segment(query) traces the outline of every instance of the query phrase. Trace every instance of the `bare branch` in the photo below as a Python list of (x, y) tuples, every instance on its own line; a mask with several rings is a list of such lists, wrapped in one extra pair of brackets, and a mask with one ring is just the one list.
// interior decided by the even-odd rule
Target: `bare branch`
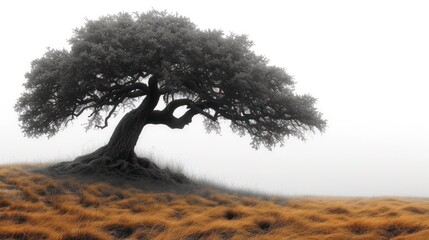
[(104, 124), (103, 126), (97, 125), (95, 127), (102, 129), (106, 128), (108, 125), (108, 121), (115, 111), (120, 102), (117, 103), (117, 104), (113, 106), (111, 110), (110, 110), (108, 115), (106, 116), (104, 120)]

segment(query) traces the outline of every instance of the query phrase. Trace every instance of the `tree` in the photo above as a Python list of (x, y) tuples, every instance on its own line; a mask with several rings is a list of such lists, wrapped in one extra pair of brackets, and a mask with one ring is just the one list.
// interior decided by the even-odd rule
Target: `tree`
[[(39, 59), (34, 60), (30, 71), (26, 75), (25, 91), (17, 102), (16, 107), (23, 132), (30, 137), (37, 137), (44, 134), (52, 136), (74, 119), (84, 113), (89, 113), (88, 127), (104, 128), (119, 109), (132, 108), (119, 122), (108, 143), (93, 153), (80, 157), (73, 162), (56, 166), (63, 171), (86, 171), (102, 165), (121, 170), (127, 174), (132, 170), (147, 169), (150, 162), (137, 158), (134, 148), (144, 126), (150, 124), (163, 124), (171, 128), (182, 128), (189, 124), (195, 115), (203, 115), (207, 130), (219, 130), (219, 119), (230, 120), (232, 130), (240, 134), (249, 134), (252, 139), (252, 146), (256, 148), (261, 145), (270, 148), (278, 143), (282, 144), (285, 137), (293, 136), (303, 139), (305, 131), (324, 130), (326, 123), (314, 106), (316, 99), (308, 95), (298, 95), (294, 93), (294, 80), (281, 68), (269, 65), (265, 57), (257, 55), (251, 50), (252, 42), (244, 35), (226, 35), (217, 30), (200, 30), (187, 18), (153, 10), (146, 13), (129, 14), (125, 13), (102, 17), (97, 20), (88, 20), (84, 26), (75, 30), (70, 42), (71, 50), (60, 50), (50, 49)], [(178, 118), (172, 114), (180, 107), (186, 107), (186, 112)], [(165, 104), (164, 110), (154, 110), (161, 98)]]

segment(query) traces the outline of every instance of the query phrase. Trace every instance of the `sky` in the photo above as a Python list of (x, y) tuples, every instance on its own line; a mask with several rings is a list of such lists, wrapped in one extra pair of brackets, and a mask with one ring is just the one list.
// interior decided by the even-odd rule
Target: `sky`
[(429, 3), (425, 1), (244, 1), (63, 1), (17, 1), (0, 1), (0, 113), (0, 164), (28, 162), (48, 162), (72, 159), (82, 154), (90, 152), (106, 143), (119, 118), (114, 119), (107, 129), (84, 131), (85, 117), (81, 118), (52, 138), (27, 139), (21, 132), (13, 106), (23, 90), (24, 74), (29, 71), (31, 61), (42, 56), (48, 48), (69, 49), (67, 39), (71, 38), (74, 28), (82, 26), (86, 20), (120, 12), (144, 12), (152, 9), (165, 10), (188, 17), (202, 29), (221, 29), (226, 33), (246, 34), (254, 43), (253, 51), (271, 60), (270, 64), (282, 67), (296, 80), (296, 93), (308, 93), (317, 98), (317, 107), (328, 122), (326, 132), (307, 135), (307, 140), (288, 139), (283, 146), (270, 150), (250, 148), (250, 137), (239, 137), (230, 131), (227, 123), (222, 123), (223, 129), (221, 135), (205, 133), (200, 116), (183, 130), (172, 130), (162, 126), (146, 126), (135, 149), (141, 156), (148, 156), (164, 165), (182, 168), (187, 174), (235, 187), (285, 195), (350, 196), (398, 196), (429, 197), (429, 107), (429, 82)]

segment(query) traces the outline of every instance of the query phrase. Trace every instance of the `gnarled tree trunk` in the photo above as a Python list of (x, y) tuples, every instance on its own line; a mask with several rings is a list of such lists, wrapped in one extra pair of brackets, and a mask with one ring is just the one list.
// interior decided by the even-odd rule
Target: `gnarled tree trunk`
[(132, 160), (135, 156), (134, 149), (143, 128), (147, 123), (148, 118), (158, 103), (159, 99), (159, 94), (152, 94), (146, 98), (138, 108), (131, 111), (124, 116), (120, 121), (116, 127), (107, 145), (103, 147), (102, 155), (110, 157), (114, 159), (120, 159), (128, 161)]
[(147, 158), (140, 158), (135, 154), (134, 149), (144, 126), (148, 123), (149, 118), (158, 103), (160, 97), (155, 79), (151, 78), (149, 81), (149, 86), (150, 92), (139, 106), (126, 114), (120, 121), (116, 127), (108, 143), (92, 153), (78, 157), (73, 162), (62, 162), (51, 167), (51, 169), (61, 173), (70, 173), (89, 174), (100, 173), (104, 175), (109, 174), (114, 174), (129, 178), (134, 178), (149, 177), (166, 181), (183, 183), (189, 181), (184, 175), (179, 173), (174, 173), (167, 169), (161, 169)]

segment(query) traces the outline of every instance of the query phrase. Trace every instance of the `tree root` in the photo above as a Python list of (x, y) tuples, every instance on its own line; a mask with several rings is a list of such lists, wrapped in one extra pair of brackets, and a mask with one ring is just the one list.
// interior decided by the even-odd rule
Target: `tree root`
[(167, 168), (163, 170), (147, 158), (140, 158), (134, 155), (131, 160), (116, 159), (106, 156), (101, 155), (98, 150), (96, 152), (76, 158), (74, 161), (68, 162), (62, 162), (49, 167), (49, 170), (57, 174), (78, 174), (92, 176), (115, 176), (128, 179), (135, 180), (146, 178), (157, 180), (170, 183), (190, 183), (190, 180), (186, 176), (181, 173), (176, 173)]

